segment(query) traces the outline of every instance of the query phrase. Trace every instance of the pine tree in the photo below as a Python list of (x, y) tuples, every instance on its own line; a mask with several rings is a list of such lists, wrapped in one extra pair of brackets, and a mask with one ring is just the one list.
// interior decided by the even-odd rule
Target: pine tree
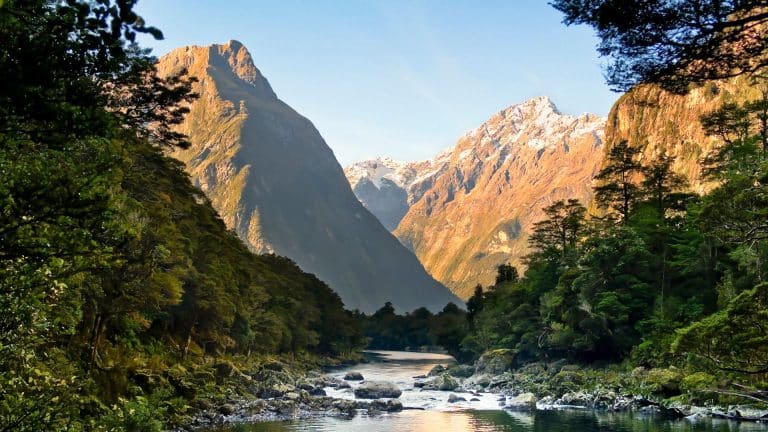
[(599, 185), (594, 188), (596, 201), (601, 207), (610, 209), (618, 214), (622, 222), (626, 223), (640, 195), (639, 188), (634, 181), (635, 176), (642, 171), (642, 167), (636, 159), (641, 149), (629, 146), (628, 141), (621, 141), (612, 146), (601, 170), (595, 177)]

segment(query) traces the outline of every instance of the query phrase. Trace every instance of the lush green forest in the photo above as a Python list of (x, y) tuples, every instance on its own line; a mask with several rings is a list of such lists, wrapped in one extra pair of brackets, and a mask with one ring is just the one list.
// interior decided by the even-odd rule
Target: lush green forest
[[(369, 317), (345, 310), (339, 297), (328, 286), (284, 257), (254, 255), (220, 219), (204, 195), (191, 184), (180, 163), (165, 156), (165, 150), (189, 144), (175, 129), (193, 99), (191, 80), (183, 74), (162, 80), (155, 72), (155, 58), (135, 43), (138, 33), (163, 38), (160, 30), (149, 26), (134, 12), (135, 0), (0, 0), (0, 349), (0, 431), (77, 430), (163, 430), (210, 401), (209, 395), (230, 384), (225, 381), (240, 369), (278, 360), (310, 363), (353, 356), (362, 347), (394, 349), (440, 346), (464, 362), (500, 348), (513, 355), (515, 365), (564, 359), (578, 364), (678, 368), (710, 390), (761, 399), (768, 377), (768, 95), (744, 104), (729, 103), (700, 119), (705, 130), (720, 141), (719, 149), (700, 162), (713, 186), (705, 195), (694, 194), (672, 168), (675, 159), (665, 154), (641, 162), (638, 150), (624, 142), (612, 143), (594, 189), (595, 203), (590, 208), (575, 200), (558, 201), (545, 208), (547, 218), (535, 224), (524, 274), (503, 264), (493, 287), (478, 286), (465, 311), (450, 303), (436, 315), (423, 308), (399, 316), (389, 303)], [(717, 40), (718, 32), (708, 39), (715, 49), (687, 50), (702, 38), (679, 40), (648, 32), (636, 8), (609, 8), (599, 14), (578, 0), (552, 2), (566, 14), (566, 23), (591, 23), (604, 40), (602, 51), (640, 58), (615, 65), (609, 77), (619, 89), (643, 82), (659, 82), (674, 90), (715, 78), (728, 78), (730, 70), (714, 76), (696, 69), (697, 62), (715, 60), (748, 70), (768, 40), (739, 59), (724, 58), (716, 49), (731, 40)], [(641, 35), (696, 54), (682, 63), (674, 50), (647, 67), (657, 53)], [(658, 7), (657, 24), (681, 12), (656, 2), (638, 2)], [(680, 21), (652, 27), (674, 34)], [(623, 36), (629, 22), (647, 31)]]
[(184, 75), (162, 80), (155, 75), (154, 58), (133, 42), (140, 32), (162, 37), (160, 31), (146, 25), (133, 11), (133, 0), (65, 1), (0, 1), (0, 230), (0, 404), (0, 431), (104, 429), (156, 430), (191, 409), (195, 399), (190, 383), (200, 386), (216, 382), (206, 374), (222, 359), (242, 365), (272, 356), (347, 356), (363, 343), (362, 328), (330, 288), (283, 257), (253, 255), (224, 225), (201, 192), (193, 187), (180, 164), (163, 155), (164, 148), (186, 145), (184, 137), (171, 130), (185, 115), (184, 103), (195, 98)]
[(486, 289), (479, 286), (467, 304), (470, 333), (461, 345), (476, 356), (493, 349), (510, 349), (517, 364), (562, 359), (583, 364), (622, 363), (632, 366), (683, 368), (716, 389), (718, 382), (745, 395), (764, 387), (768, 373), (768, 354), (766, 261), (768, 257), (768, 190), (768, 94), (762, 98), (745, 104), (729, 103), (700, 119), (706, 131), (719, 139), (720, 147), (702, 161), (704, 171), (717, 186), (701, 197), (688, 191), (686, 181), (672, 170), (673, 158), (663, 154), (641, 164), (638, 150), (621, 141), (611, 146), (594, 188), (595, 205), (591, 212), (576, 200), (558, 201), (545, 208), (547, 218), (537, 223), (529, 241), (532, 252), (527, 256), (527, 269), (522, 277), (508, 269), (501, 272), (496, 284)]

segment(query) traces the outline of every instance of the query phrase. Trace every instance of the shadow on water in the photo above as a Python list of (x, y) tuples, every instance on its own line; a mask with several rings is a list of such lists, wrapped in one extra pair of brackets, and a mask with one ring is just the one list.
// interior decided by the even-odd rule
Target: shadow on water
[(448, 412), (426, 411), (409, 411), (396, 414), (371, 417), (362, 415), (352, 419), (320, 418), (291, 421), (240, 425), (215, 430), (219, 432), (269, 432), (350, 431), (379, 432), (397, 431), (450, 432), (468, 431), (485, 432), (505, 431), (516, 432), (694, 432), (739, 432), (768, 431), (768, 425), (749, 423), (739, 423), (725, 420), (707, 419), (694, 422), (686, 420), (671, 420), (649, 415), (622, 413), (597, 413), (589, 411), (539, 411), (533, 414), (498, 411), (464, 411)]

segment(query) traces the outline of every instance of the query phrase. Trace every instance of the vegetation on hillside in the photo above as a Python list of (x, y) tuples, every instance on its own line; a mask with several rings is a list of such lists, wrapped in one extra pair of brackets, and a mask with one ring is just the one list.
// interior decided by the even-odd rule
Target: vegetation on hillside
[(133, 12), (134, 0), (63, 1), (7, 1), (0, 3), (0, 231), (0, 419), (0, 431), (49, 430), (157, 430), (190, 409), (197, 398), (186, 383), (212, 381), (194, 371), (210, 371), (218, 359), (227, 358), (244, 363), (272, 355), (345, 356), (362, 344), (362, 329), (330, 288), (283, 257), (253, 255), (224, 225), (201, 192), (192, 186), (179, 163), (163, 156), (165, 146), (186, 146), (185, 137), (171, 131), (185, 113), (184, 103), (191, 100), (190, 83), (183, 75), (160, 80), (155, 74), (154, 58), (134, 43), (137, 32), (163, 36)]
[(653, 161), (638, 161), (637, 151), (621, 142), (614, 145), (596, 179), (595, 194), (602, 216), (590, 215), (578, 200), (558, 201), (545, 208), (547, 218), (537, 224), (530, 238), (531, 250), (523, 278), (503, 280), (486, 290), (479, 288), (468, 302), (471, 331), (462, 346), (477, 356), (489, 350), (503, 348), (513, 350), (516, 364), (562, 359), (583, 364), (623, 363), (629, 367), (665, 368), (673, 366), (708, 377), (700, 391), (764, 399), (760, 392), (768, 383), (768, 368), (766, 362), (766, 261), (768, 257), (768, 162), (765, 108), (767, 97), (744, 104), (728, 104), (701, 119), (708, 132), (721, 138), (719, 149), (701, 162), (719, 185), (701, 197), (686, 191), (686, 181), (673, 172), (674, 158), (661, 154)]

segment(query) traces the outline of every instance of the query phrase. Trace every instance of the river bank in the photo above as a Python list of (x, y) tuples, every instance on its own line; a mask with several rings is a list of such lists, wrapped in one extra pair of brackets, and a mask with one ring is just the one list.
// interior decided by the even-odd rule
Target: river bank
[(193, 418), (182, 430), (226, 430), (231, 425), (282, 421), (305, 421), (326, 422), (322, 418), (346, 420), (362, 417), (358, 422), (378, 422), (375, 418), (382, 418), (394, 424), (399, 412), (411, 410), (440, 413), (475, 412), (499, 412), (514, 415), (546, 411), (574, 410), (613, 413), (624, 412), (690, 421), (714, 418), (757, 422), (768, 421), (768, 411), (761, 407), (738, 404), (721, 405), (712, 403), (692, 401), (690, 396), (668, 396), (679, 391), (684, 379), (670, 370), (634, 370), (628, 373), (614, 369), (586, 369), (561, 362), (546, 364), (532, 364), (517, 370), (509, 370), (503, 352), (490, 353), (473, 365), (458, 365), (448, 356), (436, 354), (389, 352), (378, 352), (379, 359), (342, 368), (296, 372), (279, 363), (264, 364), (251, 375), (248, 393), (223, 398)]

